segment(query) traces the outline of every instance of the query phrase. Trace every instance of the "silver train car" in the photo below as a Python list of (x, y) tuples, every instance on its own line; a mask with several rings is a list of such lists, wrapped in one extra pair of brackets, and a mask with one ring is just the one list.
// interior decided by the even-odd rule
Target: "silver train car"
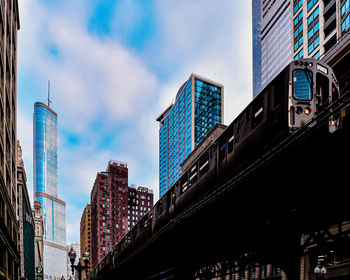
[[(332, 69), (327, 65), (315, 59), (309, 58), (292, 62), (283, 69), (235, 119), (231, 123), (215, 141), (205, 149), (202, 153), (167, 192), (160, 198), (151, 211), (144, 216), (115, 247), (114, 249), (92, 272), (92, 279), (104, 271), (105, 263), (112, 263), (112, 268), (116, 265), (131, 252), (135, 250), (148, 241), (156, 234), (171, 220), (223, 184), (226, 180), (244, 169), (250, 163), (289, 135), (302, 127), (319, 114), (333, 102), (339, 98), (339, 86)], [(326, 128), (331, 132), (337, 130), (339, 120), (337, 116), (332, 116)]]

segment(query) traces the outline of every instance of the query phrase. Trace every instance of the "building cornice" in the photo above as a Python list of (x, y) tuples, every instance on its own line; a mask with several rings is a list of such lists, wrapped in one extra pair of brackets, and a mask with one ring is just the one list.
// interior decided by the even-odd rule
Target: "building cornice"
[(40, 106), (44, 108), (50, 112), (51, 113), (57, 118), (57, 116), (58, 116), (56, 112), (51, 109), (50, 107), (45, 104), (41, 102), (37, 102), (33, 105), (35, 106), (33, 107)]

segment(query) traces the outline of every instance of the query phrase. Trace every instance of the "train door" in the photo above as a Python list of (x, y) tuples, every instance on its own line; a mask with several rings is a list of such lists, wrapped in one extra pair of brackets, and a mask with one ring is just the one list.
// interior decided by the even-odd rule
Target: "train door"
[(330, 89), (329, 78), (321, 73), (317, 73), (316, 76), (316, 113), (320, 113), (323, 109), (327, 108), (331, 103), (332, 102), (330, 93)]

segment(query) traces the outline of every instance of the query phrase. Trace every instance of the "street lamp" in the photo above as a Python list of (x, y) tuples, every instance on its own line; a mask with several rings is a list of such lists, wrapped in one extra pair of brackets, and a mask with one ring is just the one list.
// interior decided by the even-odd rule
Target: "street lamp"
[(327, 274), (327, 270), (323, 265), (321, 269), (319, 265), (318, 264), (314, 270), (314, 273), (316, 277), (316, 279), (324, 279), (325, 277), (326, 272)]
[(74, 265), (74, 264), (76, 257), (76, 253), (73, 248), (72, 246), (68, 254), (71, 263), (72, 273), (74, 276), (74, 269), (78, 272), (79, 278), (79, 280), (81, 280), (81, 273), (83, 270), (87, 270), (89, 267), (88, 263), (89, 265), (90, 256), (86, 249), (85, 252), (84, 250), (83, 257), (84, 265), (81, 264), (80, 257), (77, 265)]
[(65, 280), (64, 276), (62, 275), (61, 279), (59, 280)]

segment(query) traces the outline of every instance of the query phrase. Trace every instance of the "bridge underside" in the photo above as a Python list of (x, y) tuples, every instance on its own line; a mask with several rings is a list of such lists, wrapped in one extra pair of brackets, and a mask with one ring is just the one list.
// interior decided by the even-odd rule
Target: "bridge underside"
[(209, 198), (204, 200), (194, 208), (189, 210), (178, 219), (169, 223), (165, 231), (128, 258), (106, 272), (100, 279), (169, 279), (171, 275), (178, 279), (193, 279), (196, 270), (206, 264), (214, 264), (224, 260), (238, 260), (247, 255), (250, 262), (275, 264), (283, 270), (289, 279), (299, 279), (299, 266), (302, 253), (301, 235), (315, 232), (324, 227), (350, 219), (350, 211), (347, 194), (348, 168), (347, 161), (350, 155), (348, 129), (332, 135), (323, 128), (288, 148), (276, 158), (253, 170), (242, 181), (224, 186)]

